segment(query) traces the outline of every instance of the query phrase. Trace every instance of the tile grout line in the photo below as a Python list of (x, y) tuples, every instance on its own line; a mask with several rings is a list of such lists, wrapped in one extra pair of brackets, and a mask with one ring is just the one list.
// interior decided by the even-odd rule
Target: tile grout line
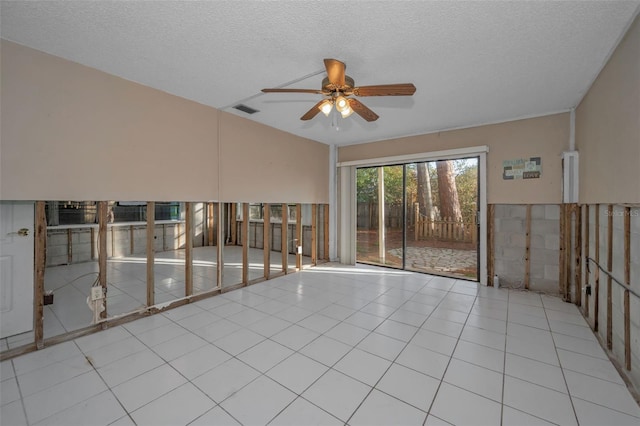
[(505, 392), (506, 370), (507, 344), (509, 319), (510, 303), (511, 290), (507, 288), (507, 312), (505, 322), (505, 328), (504, 332), (505, 340), (504, 344), (503, 363), (502, 385), (501, 402), (501, 412), (500, 425), (502, 426), (504, 422), (504, 400)]

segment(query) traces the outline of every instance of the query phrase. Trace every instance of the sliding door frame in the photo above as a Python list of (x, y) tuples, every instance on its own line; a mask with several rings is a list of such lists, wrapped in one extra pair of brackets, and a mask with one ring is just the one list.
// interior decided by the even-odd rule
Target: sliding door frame
[(354, 265), (356, 261), (356, 230), (357, 226), (356, 189), (356, 169), (360, 167), (370, 167), (442, 160), (452, 160), (471, 157), (478, 157), (478, 169), (479, 191), (478, 197), (480, 226), (479, 233), (479, 274), (478, 281), (483, 285), (487, 286), (487, 166), (486, 158), (488, 151), (488, 146), (477, 146), (466, 148), (376, 158), (343, 162), (337, 163), (340, 177), (339, 198), (339, 222), (338, 226), (339, 254), (340, 263)]

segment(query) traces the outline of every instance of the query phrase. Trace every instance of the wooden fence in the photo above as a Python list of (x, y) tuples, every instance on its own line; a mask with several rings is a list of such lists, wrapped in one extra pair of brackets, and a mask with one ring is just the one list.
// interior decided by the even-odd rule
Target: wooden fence
[(418, 218), (415, 225), (414, 232), (415, 241), (422, 239), (436, 239), (442, 241), (466, 242), (476, 244), (478, 235), (478, 229), (475, 217), (468, 221), (458, 220), (451, 218), (431, 219), (419, 213), (418, 206), (416, 203), (415, 212), (415, 217)]

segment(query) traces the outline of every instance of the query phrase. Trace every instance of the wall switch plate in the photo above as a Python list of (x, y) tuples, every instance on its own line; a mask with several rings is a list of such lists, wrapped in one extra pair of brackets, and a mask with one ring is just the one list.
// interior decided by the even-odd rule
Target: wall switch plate
[(103, 298), (103, 294), (102, 287), (98, 286), (93, 286), (95, 287), (91, 287), (91, 300), (95, 301)]
[(302, 246), (297, 246), (297, 252), (298, 254), (302, 254), (303, 253)]

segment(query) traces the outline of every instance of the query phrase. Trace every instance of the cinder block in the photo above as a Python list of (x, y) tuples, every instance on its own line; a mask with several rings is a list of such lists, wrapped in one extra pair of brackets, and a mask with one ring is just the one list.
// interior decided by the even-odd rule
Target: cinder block
[(500, 218), (505, 217), (507, 216), (506, 212), (508, 207), (507, 205), (498, 204), (494, 206), (494, 214), (496, 218)]
[(542, 249), (546, 248), (545, 236), (535, 235), (531, 235), (531, 242), (530, 247), (533, 248), (537, 248)]
[(546, 205), (545, 208), (545, 219), (550, 220), (559, 220), (560, 218), (560, 206), (558, 205)]
[(545, 219), (545, 217), (546, 205), (533, 205), (531, 209), (531, 215), (532, 219)]
[(541, 235), (555, 234), (559, 234), (559, 222), (555, 220), (551, 220), (545, 219), (547, 220), (532, 220), (531, 226), (531, 230), (532, 234)]
[(530, 266), (530, 274), (532, 279), (544, 279), (545, 277), (545, 265), (532, 263)]
[(503, 232), (509, 232), (524, 233), (526, 229), (524, 220), (520, 219), (514, 219), (508, 218), (510, 219), (501, 219), (499, 226), (499, 230)]
[(510, 246), (521, 248), (525, 248), (526, 246), (526, 236), (522, 234), (518, 234), (514, 233), (515, 234), (511, 234), (509, 240)]
[(544, 248), (550, 250), (559, 250), (559, 235), (548, 234), (544, 236)]
[(539, 291), (554, 295), (559, 294), (559, 287), (557, 279), (555, 281), (546, 279), (540, 280), (532, 280), (530, 283), (530, 290), (535, 291)]
[(526, 217), (526, 206), (522, 205), (510, 205), (506, 211), (507, 217), (512, 218), (516, 218), (525, 219)]
[(543, 249), (531, 249), (530, 253), (531, 255), (531, 261), (534, 262), (543, 264), (548, 265), (559, 265), (559, 253), (558, 251)]
[(547, 280), (554, 280), (557, 284), (559, 277), (559, 266), (557, 265), (544, 265), (544, 278)]

